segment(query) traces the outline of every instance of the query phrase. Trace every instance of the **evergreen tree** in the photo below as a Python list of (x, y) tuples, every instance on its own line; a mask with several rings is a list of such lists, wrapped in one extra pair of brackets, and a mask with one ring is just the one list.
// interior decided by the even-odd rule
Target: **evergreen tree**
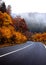
[(0, 5), (0, 11), (2, 11), (2, 13), (6, 12), (6, 6), (4, 2)]

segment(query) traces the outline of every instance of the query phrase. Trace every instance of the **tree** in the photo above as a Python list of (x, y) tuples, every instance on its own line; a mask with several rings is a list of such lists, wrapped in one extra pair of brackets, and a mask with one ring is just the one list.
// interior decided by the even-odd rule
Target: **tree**
[(6, 12), (6, 6), (4, 2), (2, 2), (2, 4), (0, 6), (0, 10), (2, 13)]
[(9, 4), (7, 8), (7, 13), (10, 14), (11, 14), (11, 6)]
[(26, 23), (24, 19), (19, 17), (16, 17), (13, 22), (15, 26), (16, 31), (24, 32), (28, 30)]
[[(22, 43), (28, 40), (27, 39), (26, 36), (23, 35), (21, 32), (18, 32), (15, 30), (15, 27), (13, 26), (12, 20), (9, 14), (6, 13), (6, 12), (5, 13), (0, 12), (0, 25), (2, 25), (2, 26), (0, 26), (0, 42), (2, 45), (3, 43), (8, 43), (11, 44), (11, 43), (13, 44), (13, 43)], [(23, 22), (20, 20), (20, 22), (17, 23), (18, 24), (18, 26), (20, 26), (20, 24), (22, 25), (23, 23), (20, 23), (20, 22)], [(20, 29), (21, 27), (19, 27), (19, 30), (22, 30)], [(17, 22), (17, 21), (16, 21)], [(19, 23), (20, 23), (20, 24)]]

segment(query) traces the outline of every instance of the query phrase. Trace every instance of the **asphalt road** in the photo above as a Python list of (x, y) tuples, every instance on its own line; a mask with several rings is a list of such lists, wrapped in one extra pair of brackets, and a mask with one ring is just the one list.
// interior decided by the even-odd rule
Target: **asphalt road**
[(43, 44), (38, 42), (39, 43), (33, 42), (29, 42), (19, 45), (9, 47), (1, 48), (0, 49), (0, 65), (46, 65), (46, 49)]

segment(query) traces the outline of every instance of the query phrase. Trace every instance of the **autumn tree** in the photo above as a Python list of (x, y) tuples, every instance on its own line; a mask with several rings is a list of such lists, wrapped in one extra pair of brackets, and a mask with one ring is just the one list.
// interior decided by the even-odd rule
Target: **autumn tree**
[(37, 33), (32, 35), (31, 40), (33, 41), (40, 42), (44, 42), (42, 43), (46, 44), (46, 32), (44, 33)]
[(10, 16), (11, 12), (11, 6), (9, 4), (7, 8), (7, 12)]
[[(27, 30), (27, 26), (24, 19), (18, 17), (14, 19), (10, 16), (11, 12), (11, 6), (9, 4), (6, 10), (6, 6), (4, 2), (3, 1), (0, 5), (0, 42), (1, 44), (5, 43), (9, 43), (10, 45), (10, 43), (14, 44), (15, 43), (19, 43), (19, 44), (27, 41), (27, 40), (26, 36), (21, 33), (22, 32), (26, 31)], [(13, 22), (13, 20), (14, 20), (14, 21)], [(14, 24), (15, 24), (15, 25), (14, 26)]]
[(19, 17), (16, 17), (16, 19), (15, 17), (13, 22), (15, 26), (16, 30), (17, 31), (24, 32), (28, 30), (26, 23), (24, 19)]
[(15, 43), (19, 43), (19, 44), (27, 41), (26, 35), (25, 37), (21, 32), (17, 32), (15, 27), (14, 26), (11, 18), (10, 15), (5, 12), (3, 14), (0, 10), (0, 41), (1, 45), (3, 43), (10, 43), (8, 44), (13, 43), (11, 44)]

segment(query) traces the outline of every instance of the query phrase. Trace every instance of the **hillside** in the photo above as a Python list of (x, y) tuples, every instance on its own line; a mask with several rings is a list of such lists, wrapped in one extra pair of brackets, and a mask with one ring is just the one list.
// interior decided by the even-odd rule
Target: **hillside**
[(26, 41), (27, 40), (26, 36), (25, 36), (20, 32), (19, 31), (17, 32), (14, 26), (11, 18), (10, 15), (9, 16), (6, 12), (2, 13), (0, 10), (0, 44), (5, 44), (6, 43), (13, 44), (14, 42), (14, 44), (18, 43), (22, 43)]
[[(29, 30), (24, 18), (18, 17), (20, 16), (13, 18), (10, 14), (10, 10), (8, 9), (6, 9), (6, 7), (5, 3), (2, 3), (2, 5), (0, 5), (0, 47), (7, 46), (11, 46), (12, 45), (24, 43), (24, 42), (29, 41), (42, 42), (45, 44), (46, 44), (46, 32), (44, 33), (45, 32), (41, 33), (35, 33), (29, 32)], [(35, 30), (35, 32), (36, 32), (36, 31)]]

